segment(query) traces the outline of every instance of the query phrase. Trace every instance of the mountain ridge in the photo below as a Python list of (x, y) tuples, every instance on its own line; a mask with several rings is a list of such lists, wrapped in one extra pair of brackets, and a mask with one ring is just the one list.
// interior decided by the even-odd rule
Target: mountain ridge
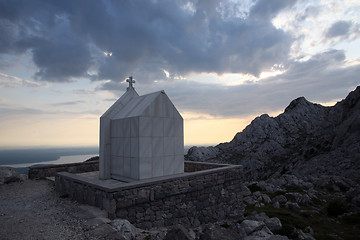
[(244, 166), (244, 170), (249, 179), (256, 179), (273, 176), (279, 176), (285, 173), (299, 176), (310, 175), (317, 176), (324, 175), (345, 175), (353, 180), (359, 181), (360, 177), (358, 173), (360, 169), (360, 85), (354, 91), (350, 92), (346, 98), (330, 107), (310, 102), (303, 97), (296, 98), (285, 108), (284, 112), (275, 117), (264, 114), (255, 118), (243, 131), (237, 133), (230, 142), (224, 143), (209, 147), (193, 147), (189, 149), (186, 159), (192, 161), (201, 161), (240, 164)]

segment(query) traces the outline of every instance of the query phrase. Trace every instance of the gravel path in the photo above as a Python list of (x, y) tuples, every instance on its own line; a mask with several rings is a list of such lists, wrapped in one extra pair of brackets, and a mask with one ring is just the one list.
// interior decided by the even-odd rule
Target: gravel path
[(114, 239), (119, 237), (114, 229), (110, 227), (102, 211), (83, 205), (65, 198), (60, 198), (58, 194), (54, 191), (54, 183), (47, 180), (25, 180), (27, 181), (0, 185), (0, 239)]

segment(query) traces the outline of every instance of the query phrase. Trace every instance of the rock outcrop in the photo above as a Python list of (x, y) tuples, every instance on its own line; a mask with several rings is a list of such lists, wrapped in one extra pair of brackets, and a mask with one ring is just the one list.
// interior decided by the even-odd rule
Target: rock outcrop
[(186, 156), (187, 160), (241, 164), (246, 172), (249, 179), (254, 179), (280, 176), (285, 173), (300, 176), (316, 176), (327, 175), (344, 176), (355, 181), (360, 180), (359, 172), (360, 168), (360, 85), (344, 99), (331, 107), (327, 107), (309, 102), (303, 96), (292, 101), (282, 114), (272, 118), (266, 114), (256, 117), (242, 132), (237, 133), (231, 142), (220, 144), (214, 147), (191, 147)]

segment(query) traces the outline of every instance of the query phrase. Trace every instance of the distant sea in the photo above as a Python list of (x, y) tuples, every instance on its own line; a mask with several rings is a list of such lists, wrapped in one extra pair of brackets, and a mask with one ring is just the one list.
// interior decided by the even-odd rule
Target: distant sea
[[(13, 168), (19, 172), (24, 173), (28, 173), (28, 167), (36, 165), (46, 165), (57, 164), (72, 163), (81, 162), (85, 161), (90, 158), (99, 155), (99, 151), (98, 147), (79, 147), (77, 148), (39, 148), (2, 150), (0, 150), (0, 166), (7, 166)], [(186, 154), (190, 146), (185, 146), (184, 150), (184, 154)]]
[(35, 165), (47, 165), (56, 164), (71, 163), (82, 162), (94, 156), (98, 156), (99, 152), (98, 147), (80, 147), (76, 148), (38, 148), (22, 149), (0, 150), (0, 166), (6, 166), (11, 167), (18, 171), (22, 173), (27, 173), (29, 167)]

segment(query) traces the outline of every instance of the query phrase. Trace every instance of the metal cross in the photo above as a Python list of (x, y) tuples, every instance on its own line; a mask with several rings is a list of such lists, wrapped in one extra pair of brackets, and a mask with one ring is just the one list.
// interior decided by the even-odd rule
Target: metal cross
[(132, 76), (130, 76), (127, 80), (126, 78), (126, 82), (130, 83), (129, 84), (129, 88), (133, 88), (133, 83), (135, 83), (135, 79), (134, 81)]

